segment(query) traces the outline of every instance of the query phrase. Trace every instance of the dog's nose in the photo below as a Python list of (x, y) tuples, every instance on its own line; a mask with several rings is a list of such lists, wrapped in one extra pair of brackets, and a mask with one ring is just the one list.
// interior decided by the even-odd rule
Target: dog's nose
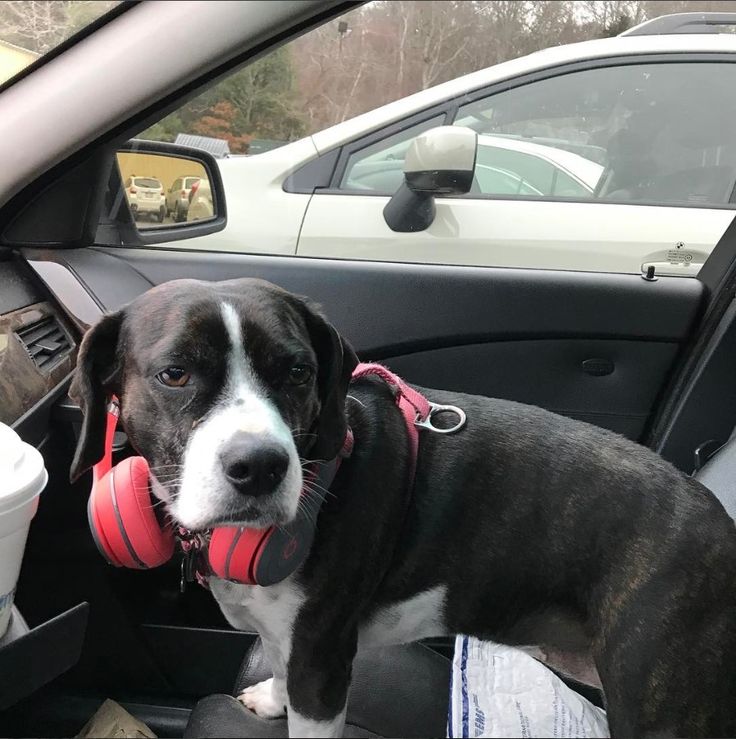
[(224, 473), (230, 483), (243, 495), (258, 496), (273, 492), (285, 477), (289, 463), (289, 458), (285, 449), (276, 443), (249, 433), (239, 433), (234, 436), (220, 452), (220, 459)]

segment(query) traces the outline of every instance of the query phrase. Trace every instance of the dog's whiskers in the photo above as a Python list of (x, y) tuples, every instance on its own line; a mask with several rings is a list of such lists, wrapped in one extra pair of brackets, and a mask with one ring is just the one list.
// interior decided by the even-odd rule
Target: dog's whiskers
[[(150, 487), (147, 485), (141, 485), (133, 483), (132, 487), (135, 492), (146, 492), (150, 493)], [(152, 502), (150, 506), (144, 506), (150, 508), (155, 508), (159, 506), (164, 505), (167, 501), (159, 499), (152, 498)]]
[(310, 520), (315, 523), (321, 510), (323, 501), (321, 497), (315, 497), (312, 495), (305, 495), (300, 498), (299, 504), (300, 509), (310, 514)]
[(317, 514), (318, 512), (309, 507), (306, 499), (300, 498), (298, 502), (297, 510), (302, 513), (307, 520), (316, 528), (317, 522)]
[(308, 505), (306, 501), (302, 501), (302, 504), (299, 509), (312, 525), (316, 526), (319, 513), (319, 506), (312, 506)]
[(182, 481), (177, 479), (165, 480), (161, 480), (156, 477), (156, 482), (163, 488), (169, 491), (176, 488), (181, 485)]
[(320, 492), (326, 496), (332, 496), (333, 498), (337, 498), (336, 494), (313, 480), (309, 480), (305, 479), (303, 482), (303, 487), (306, 492), (316, 494)]
[(329, 460), (320, 460), (300, 459), (300, 463), (303, 468), (310, 465), (322, 465), (327, 464)]

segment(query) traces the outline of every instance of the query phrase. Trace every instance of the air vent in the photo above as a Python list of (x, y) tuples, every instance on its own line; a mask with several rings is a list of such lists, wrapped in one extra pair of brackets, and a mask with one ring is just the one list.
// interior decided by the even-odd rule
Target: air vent
[(40, 369), (47, 371), (54, 367), (60, 360), (68, 354), (71, 348), (71, 341), (55, 317), (49, 316), (37, 322), (16, 331), (15, 335), (24, 347), (33, 361)]

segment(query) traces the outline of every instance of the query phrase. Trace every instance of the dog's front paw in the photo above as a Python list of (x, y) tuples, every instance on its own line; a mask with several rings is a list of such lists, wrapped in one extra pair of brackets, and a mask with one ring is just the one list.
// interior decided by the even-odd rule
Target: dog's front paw
[(238, 697), (238, 700), (260, 717), (270, 719), (285, 716), (286, 712), (286, 698), (280, 682), (271, 678), (246, 688)]

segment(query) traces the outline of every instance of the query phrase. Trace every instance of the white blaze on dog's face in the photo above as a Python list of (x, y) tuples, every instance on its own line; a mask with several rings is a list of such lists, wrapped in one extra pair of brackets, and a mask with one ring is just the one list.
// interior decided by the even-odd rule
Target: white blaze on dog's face
[(358, 361), (353, 352), (309, 302), (261, 280), (241, 279), (216, 283), (179, 279), (151, 289), (121, 311), (105, 317), (83, 338), (73, 388), (86, 414), (72, 470), (75, 477), (102, 457), (107, 398), (115, 394), (121, 401), (121, 422), (133, 447), (149, 464), (154, 495), (165, 503), (167, 511), (178, 525), (195, 530), (226, 524), (263, 527), (288, 523), (296, 514), (302, 490), (302, 461), (334, 459), (343, 444), (347, 428), (344, 404), (351, 373)]
[[(262, 527), (290, 521), (295, 517), (302, 486), (301, 464), (292, 433), (256, 374), (243, 343), (243, 330), (236, 308), (228, 302), (221, 302), (220, 312), (231, 345), (227, 355), (226, 384), (220, 397), (205, 418), (191, 433), (183, 455), (181, 481), (177, 497), (170, 504), (170, 512), (183, 526), (194, 530), (237, 519), (244, 510), (249, 523)], [(254, 477), (253, 465), (266, 465), (260, 473), (265, 479), (262, 491), (251, 490), (258, 484), (247, 480)], [(244, 500), (233, 500), (232, 487)], [(229, 449), (233, 455), (232, 464), (226, 462)], [(269, 458), (265, 462), (260, 459), (265, 453)]]

